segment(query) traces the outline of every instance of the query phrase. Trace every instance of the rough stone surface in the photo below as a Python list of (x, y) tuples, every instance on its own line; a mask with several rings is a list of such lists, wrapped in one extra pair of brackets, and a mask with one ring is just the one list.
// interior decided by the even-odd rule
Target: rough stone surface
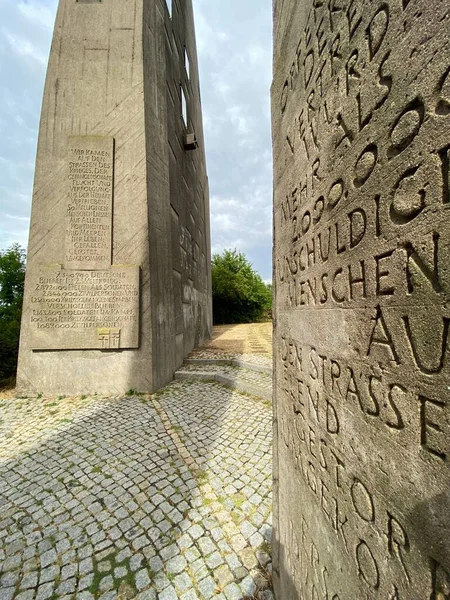
[[(54, 394), (122, 393), (130, 388), (150, 392), (169, 382), (186, 354), (209, 338), (211, 329), (209, 202), (205, 162), (192, 2), (174, 3), (170, 14), (165, 0), (111, 0), (107, 2), (60, 0), (59, 4), (43, 102), (33, 199), (18, 380), (18, 388), (23, 395), (42, 392)], [(199, 147), (188, 150), (186, 134), (195, 133)]]
[(276, 430), (275, 555), (274, 569), (278, 599), (291, 600), (302, 598), (406, 600), (418, 598), (448, 599), (450, 586), (449, 462), (450, 458), (449, 263), (449, 152), (450, 96), (449, 1), (387, 0), (312, 1), (274, 0), (275, 42), (272, 100), (275, 167), (275, 342)]
[[(271, 466), (272, 409), (266, 403), (213, 383), (176, 382), (152, 396), (108, 397), (94, 396), (53, 399), (41, 398), (0, 400), (0, 600), (20, 597), (44, 600), (67, 598), (126, 600), (137, 599), (186, 599), (243, 598), (254, 583), (261, 591), (269, 584), (260, 585), (261, 573), (268, 573), (267, 560), (257, 558), (270, 551), (271, 515)], [(255, 533), (260, 535), (254, 548)]]

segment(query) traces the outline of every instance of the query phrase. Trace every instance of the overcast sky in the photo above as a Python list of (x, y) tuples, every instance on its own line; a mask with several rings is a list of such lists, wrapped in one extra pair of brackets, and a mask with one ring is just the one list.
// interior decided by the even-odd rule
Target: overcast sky
[[(264, 279), (271, 280), (272, 213), (272, 189), (269, 91), (271, 79), (271, 0), (194, 0), (199, 57), (205, 137), (211, 200), (212, 250), (219, 253), (225, 248), (235, 248), (244, 252)], [(34, 166), (43, 85), (57, 4), (57, 0), (0, 0), (0, 79), (2, 83), (0, 97), (0, 250), (16, 242), (26, 247), (27, 241)]]

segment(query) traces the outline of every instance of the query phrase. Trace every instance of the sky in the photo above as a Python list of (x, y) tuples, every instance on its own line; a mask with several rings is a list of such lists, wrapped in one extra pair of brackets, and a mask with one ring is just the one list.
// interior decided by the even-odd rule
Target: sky
[[(243, 252), (264, 279), (270, 282), (272, 274), (272, 164), (270, 126), (270, 100), (272, 36), (271, 0), (194, 0), (206, 150), (210, 190), (212, 253), (233, 249)], [(0, 172), (0, 251), (17, 242), (26, 248), (27, 243), (36, 147), (44, 80), (58, 0), (0, 0)]]

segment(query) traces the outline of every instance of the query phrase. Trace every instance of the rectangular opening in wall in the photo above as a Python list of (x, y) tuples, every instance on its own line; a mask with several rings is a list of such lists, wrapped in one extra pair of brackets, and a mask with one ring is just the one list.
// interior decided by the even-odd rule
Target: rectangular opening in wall
[(188, 115), (187, 114), (187, 102), (185, 93), (183, 88), (181, 85), (181, 101), (182, 107), (181, 105), (182, 111), (182, 116), (184, 124), (187, 128)]
[(166, 3), (168, 10), (170, 18), (172, 18), (172, 12), (173, 4), (173, 0), (166, 0)]
[(187, 75), (188, 79), (190, 79), (190, 65), (189, 56), (186, 47), (184, 47), (184, 62)]

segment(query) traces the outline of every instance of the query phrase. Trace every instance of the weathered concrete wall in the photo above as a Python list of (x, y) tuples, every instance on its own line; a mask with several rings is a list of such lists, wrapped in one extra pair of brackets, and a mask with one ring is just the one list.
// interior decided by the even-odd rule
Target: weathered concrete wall
[[(209, 269), (209, 209), (194, 29), (191, 0), (174, 4), (171, 17), (164, 0), (78, 0), (60, 0), (45, 88), (39, 138), (29, 244), (25, 297), (17, 387), (21, 392), (72, 393), (123, 391), (130, 388), (152, 391), (170, 380), (186, 352), (209, 337), (211, 328), (211, 295)], [(187, 131), (195, 131), (200, 148), (186, 151), (183, 139)], [(187, 99), (187, 125), (182, 120), (181, 81), (185, 87)], [(190, 55), (190, 77), (185, 73), (184, 46)]]
[(450, 340), (450, 228), (449, 224), (450, 78), (449, 1), (407, 0), (275, 0), (274, 81), (272, 91), (275, 205), (275, 344), (276, 402), (275, 579), (279, 600), (450, 599)]

